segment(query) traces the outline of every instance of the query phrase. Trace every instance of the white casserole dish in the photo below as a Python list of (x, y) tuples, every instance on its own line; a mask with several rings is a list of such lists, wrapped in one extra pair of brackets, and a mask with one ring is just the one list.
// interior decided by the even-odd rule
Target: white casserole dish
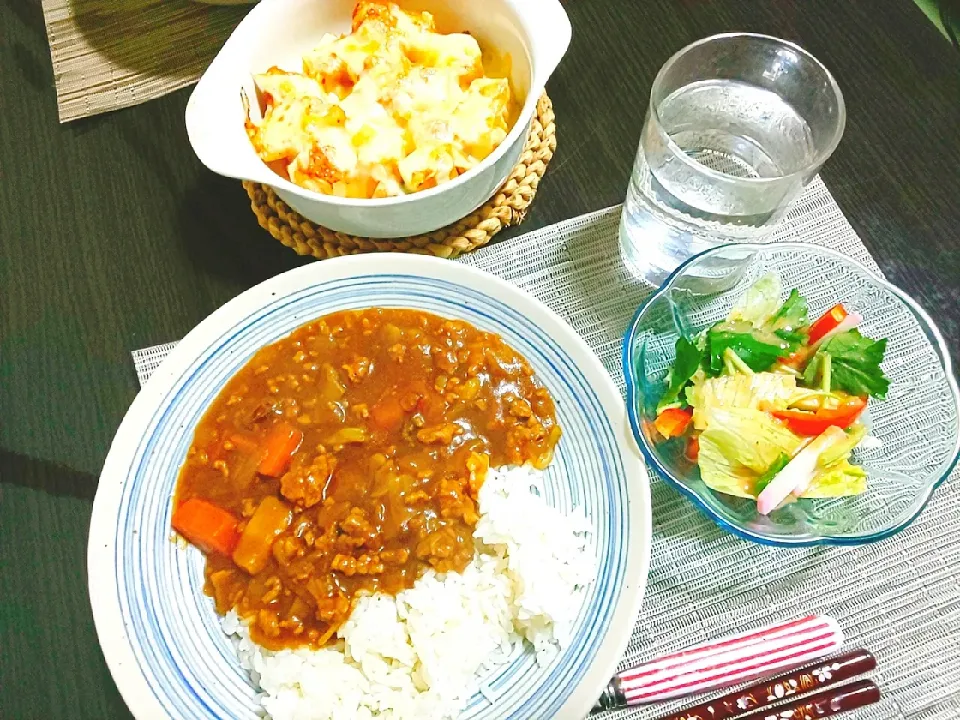
[(441, 31), (468, 31), (476, 37), (484, 51), (509, 58), (511, 87), (523, 103), (519, 118), (502, 144), (478, 166), (450, 182), (413, 194), (380, 199), (354, 199), (331, 196), (306, 190), (277, 175), (259, 159), (245, 131), (243, 93), (251, 99), (251, 113), (258, 113), (253, 75), (274, 65), (298, 71), (303, 54), (318, 43), (323, 34), (349, 32), (354, 0), (262, 0), (241, 22), (202, 77), (191, 96), (186, 111), (186, 126), (192, 147), (203, 164), (220, 175), (270, 185), (278, 196), (304, 217), (330, 229), (364, 237), (400, 237), (430, 232), (463, 218), (488, 200), (506, 179), (519, 159), (537, 103), (545, 84), (566, 51), (571, 37), (571, 24), (558, 0), (412, 0), (399, 2), (404, 9), (431, 11)]

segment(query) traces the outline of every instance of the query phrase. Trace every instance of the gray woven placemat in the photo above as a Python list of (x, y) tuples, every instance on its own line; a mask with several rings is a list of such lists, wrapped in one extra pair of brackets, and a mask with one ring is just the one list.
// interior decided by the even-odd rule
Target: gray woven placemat
[[(686, 646), (778, 620), (820, 611), (836, 617), (846, 632), (848, 647), (864, 646), (874, 651), (880, 661), (876, 677), (885, 696), (881, 702), (854, 715), (861, 720), (959, 720), (960, 712), (960, 491), (956, 471), (915, 524), (889, 540), (863, 547), (783, 550), (752, 544), (720, 531), (672, 488), (652, 476), (653, 540), (651, 565), (643, 611), (622, 663), (625, 667)], [(649, 291), (632, 280), (621, 265), (617, 242), (619, 208), (610, 208), (539, 230), (467, 255), (460, 261), (494, 273), (533, 293), (570, 323), (595, 350), (621, 389), (620, 346), (627, 322)], [(821, 181), (815, 180), (776, 232), (778, 237), (822, 244), (842, 251), (871, 266), (877, 267)], [(142, 384), (173, 344), (133, 352), (133, 358)], [(680, 701), (605, 715), (611, 718), (654, 718), (691, 701)]]

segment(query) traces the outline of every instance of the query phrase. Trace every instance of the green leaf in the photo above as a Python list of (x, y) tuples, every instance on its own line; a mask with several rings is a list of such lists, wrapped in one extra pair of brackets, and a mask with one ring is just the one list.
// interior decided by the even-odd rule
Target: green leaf
[(831, 338), (822, 344), (805, 369), (803, 378), (806, 385), (813, 386), (821, 370), (824, 355), (829, 354), (831, 358), (831, 387), (858, 396), (871, 396), (884, 399), (890, 384), (879, 365), (883, 360), (887, 339), (874, 341), (861, 335), (858, 330), (852, 329)]
[(776, 335), (791, 343), (801, 344), (805, 339), (809, 325), (807, 302), (797, 290), (793, 289), (784, 303), (769, 321), (768, 326)]
[(820, 375), (824, 357), (822, 353), (818, 352), (809, 360), (804, 370), (802, 378), (804, 384), (810, 387), (818, 387), (818, 378)]
[(721, 374), (724, 368), (724, 353), (729, 347), (749, 367), (756, 372), (762, 372), (770, 369), (779, 358), (792, 352), (791, 343), (766, 328), (757, 328), (745, 321), (727, 320), (716, 324), (708, 330), (707, 337), (708, 373), (715, 376)]
[(785, 453), (781, 453), (777, 460), (762, 474), (756, 480), (754, 491), (756, 495), (759, 495), (780, 471), (784, 469), (790, 462), (790, 456)]
[(667, 408), (683, 406), (686, 397), (681, 395), (683, 390), (700, 367), (703, 356), (703, 352), (697, 345), (681, 335), (677, 340), (675, 345), (676, 353), (674, 363), (668, 374), (667, 381), (667, 387), (657, 406), (658, 413)]
[[(724, 354), (728, 349), (735, 353), (752, 371), (759, 372), (769, 370), (779, 359), (793, 352), (805, 341), (808, 324), (808, 309), (806, 301), (795, 288), (791, 291), (786, 301), (770, 314), (762, 314), (758, 308), (769, 308), (769, 293), (774, 287), (768, 287), (765, 293), (745, 308), (738, 305), (731, 314), (728, 320), (715, 324), (707, 333), (708, 372), (712, 375), (722, 374), (724, 367)], [(774, 288), (779, 292), (779, 280)], [(759, 281), (748, 292), (754, 291)], [(751, 307), (755, 308), (752, 313), (747, 310)]]

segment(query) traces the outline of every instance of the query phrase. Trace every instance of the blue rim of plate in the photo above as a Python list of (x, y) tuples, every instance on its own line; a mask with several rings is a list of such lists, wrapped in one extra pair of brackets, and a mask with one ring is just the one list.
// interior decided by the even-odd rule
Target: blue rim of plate
[[(905, 529), (915, 521), (928, 505), (934, 493), (948, 478), (960, 459), (957, 453), (938, 479), (926, 487), (923, 499), (914, 513), (896, 526), (856, 538), (828, 537), (794, 541), (773, 540), (760, 534), (752, 533), (727, 521), (702, 500), (699, 495), (674, 479), (669, 471), (650, 450), (641, 430), (637, 407), (637, 382), (634, 369), (635, 363), (632, 338), (640, 318), (646, 308), (669, 291), (677, 278), (689, 265), (702, 258), (725, 249), (762, 250), (771, 243), (728, 243), (701, 252), (682, 262), (637, 309), (628, 324), (622, 343), (621, 359), (625, 381), (627, 412), (633, 436), (646, 462), (657, 472), (658, 476), (689, 499), (697, 509), (721, 528), (742, 539), (773, 547), (856, 546), (883, 540)], [(857, 266), (875, 282), (891, 292), (913, 312), (926, 322), (934, 334), (943, 357), (945, 376), (955, 402), (960, 401), (960, 391), (954, 378), (951, 357), (941, 332), (929, 315), (912, 297), (860, 262), (829, 248), (809, 243), (789, 242), (776, 242), (776, 248), (824, 253)]]
[[(565, 347), (547, 332), (536, 326), (535, 321), (513, 306), (479, 289), (479, 281), (471, 286), (439, 277), (408, 275), (405, 279), (410, 282), (433, 283), (435, 292), (423, 294), (437, 304), (446, 307), (424, 308), (425, 299), (408, 304), (441, 314), (466, 316), (471, 322), (477, 322), (465, 313), (457, 313), (452, 307), (450, 298), (441, 298), (436, 286), (446, 284), (450, 293), (458, 298), (465, 309), (471, 300), (478, 305), (469, 309), (473, 315), (487, 315), (489, 319), (482, 325), (490, 329), (509, 328), (516, 322), (524, 332), (536, 330), (541, 335), (531, 340), (532, 346), (550, 348), (555, 357), (568, 365), (560, 370), (554, 369), (555, 374), (566, 382), (580, 385), (567, 389), (571, 396), (584, 397), (595, 406), (596, 418), (606, 424), (605, 455), (600, 461), (605, 478), (612, 474), (620, 477), (620, 484), (617, 488), (613, 483), (605, 483), (605, 488), (596, 492), (618, 492), (618, 498), (611, 507), (621, 506), (620, 517), (615, 521), (605, 518), (594, 518), (594, 523), (603, 522), (609, 523), (602, 531), (607, 539), (607, 550), (602, 557), (606, 561), (617, 561), (617, 573), (608, 578), (606, 590), (590, 591), (591, 604), (582, 606), (574, 637), (561, 657), (565, 660), (549, 668), (550, 674), (535, 670), (535, 675), (541, 675), (539, 686), (561, 687), (565, 691), (546, 697), (536, 689), (529, 688), (522, 693), (522, 702), (516, 709), (519, 714), (532, 710), (530, 702), (543, 703), (543, 709), (555, 705), (557, 709), (563, 708), (595, 663), (600, 649), (605, 648), (609, 656), (610, 644), (609, 631), (616, 617), (619, 623), (623, 617), (623, 605), (634, 605), (629, 610), (632, 622), (637, 614), (642, 593), (643, 579), (624, 577), (628, 571), (640, 569), (644, 579), (649, 555), (649, 493), (632, 485), (638, 477), (637, 471), (627, 471), (626, 466), (630, 460), (627, 448), (626, 434), (617, 432), (617, 414), (610, 414), (610, 392), (620, 399), (612, 382), (594, 355), (571, 329), (567, 328), (581, 346), (576, 353), (571, 354), (569, 343)], [(447, 261), (430, 259), (406, 260), (409, 256), (389, 260), (390, 273), (370, 270), (323, 282), (304, 283), (300, 288), (268, 298), (263, 304), (245, 315), (240, 314), (230, 326), (222, 323), (218, 337), (204, 342), (198, 352), (189, 353), (179, 360), (180, 371), (165, 378), (162, 388), (146, 419), (138, 418), (138, 424), (150, 432), (139, 437), (137, 447), (130, 450), (127, 466), (133, 473), (129, 482), (123, 483), (116, 511), (127, 509), (127, 515), (118, 519), (123, 523), (128, 523), (137, 518), (129, 514), (134, 510), (141, 514), (150, 514), (135, 499), (136, 493), (147, 492), (157, 487), (164, 488), (162, 479), (150, 484), (142, 479), (142, 474), (150, 468), (153, 457), (148, 451), (150, 444), (166, 436), (168, 448), (164, 452), (176, 455), (178, 443), (183, 444), (176, 430), (164, 430), (165, 417), (176, 407), (178, 396), (189, 388), (194, 375), (203, 371), (207, 364), (219, 358), (221, 366), (239, 363), (238, 368), (246, 362), (246, 357), (225, 358), (223, 350), (234, 337), (245, 332), (253, 335), (253, 339), (247, 338), (247, 344), (253, 342), (257, 347), (286, 335), (291, 329), (313, 318), (341, 308), (371, 306), (375, 305), (401, 307), (406, 304), (399, 301), (339, 302), (327, 296), (336, 291), (337, 281), (346, 286), (345, 293), (355, 296), (379, 280), (387, 293), (392, 286), (398, 286), (399, 278), (396, 269), (399, 262), (416, 266), (425, 261), (430, 268), (435, 263), (448, 267), (455, 267)], [(114, 585), (118, 595), (115, 603), (122, 610), (125, 605), (134, 614), (126, 618), (125, 629), (129, 634), (128, 642), (134, 658), (140, 662), (138, 669), (148, 687), (152, 685), (148, 678), (156, 664), (176, 665), (173, 655), (164, 660), (163, 653), (172, 649), (166, 646), (155, 648), (151, 640), (163, 642), (163, 635), (156, 629), (150, 627), (147, 635), (141, 635), (144, 608), (137, 608), (139, 588), (126, 587), (126, 601), (119, 596), (123, 589), (119, 580), (122, 576), (129, 581), (137, 576), (127, 567), (114, 566)], [(124, 539), (131, 526), (120, 524), (114, 539), (113, 548), (114, 560), (119, 562), (123, 555), (129, 563), (130, 557), (138, 552), (124, 546)], [(297, 322), (288, 321), (280, 324), (285, 330), (277, 336), (262, 340), (261, 335), (270, 335), (270, 328), (278, 324), (265, 322), (272, 313), (284, 311), (288, 307)], [(618, 648), (612, 659), (604, 657), (604, 664), (611, 667), (602, 671), (604, 675), (602, 682), (597, 682), (596, 693), (612, 672), (630, 636), (626, 633), (621, 643), (617, 637)], [(170, 708), (170, 694), (188, 688), (200, 703), (205, 704), (182, 675), (179, 683), (165, 693), (163, 702), (156, 698), (159, 706)], [(619, 531), (629, 535), (631, 521), (634, 521), (635, 542), (640, 539), (641, 548), (626, 549), (618, 548)], [(498, 284), (502, 288), (505, 283), (484, 273), (456, 265), (458, 275), (466, 273), (481, 275), (483, 283), (494, 283), (494, 293)], [(198, 384), (203, 389), (196, 394), (216, 395), (219, 390), (215, 377)], [(169, 498), (154, 498), (154, 503), (168, 506), (158, 515), (169, 529)], [(189, 414), (193, 405), (199, 405), (199, 413), (204, 412), (210, 398), (198, 400), (192, 399), (181, 413)], [(364, 267), (385, 263), (382, 255), (379, 260), (363, 262), (356, 259), (336, 261), (343, 265), (352, 260), (350, 267), (357, 265)], [(508, 286), (513, 294), (520, 293), (527, 300), (536, 304), (537, 313), (553, 314), (541, 304), (515, 288)], [(512, 666), (508, 666), (492, 678), (495, 686), (508, 685), (500, 676)], [(606, 387), (598, 387), (595, 375), (598, 368), (604, 374)], [(94, 533), (92, 524), (90, 548), (91, 571), (94, 566)], [(104, 644), (104, 651), (111, 669), (116, 679), (115, 662), (111, 662), (111, 654)], [(585, 365), (583, 356), (578, 352), (585, 348), (593, 360)], [(588, 435), (579, 441), (578, 447), (587, 447), (592, 436)], [(308, 275), (313, 265), (290, 272)], [(193, 581), (185, 592), (199, 593), (199, 589)], [(586, 622), (589, 618), (588, 610), (596, 613), (596, 623)], [(223, 366), (209, 372), (215, 376), (224, 374)], [(99, 634), (104, 620), (95, 612)], [(317, 299), (311, 308), (309, 299), (321, 295), (327, 298), (322, 301)], [(146, 561), (144, 567), (164, 561), (154, 558)], [(91, 572), (91, 594), (94, 598), (94, 572)], [(584, 418), (580, 423), (589, 427), (593, 421)], [(162, 457), (157, 462), (158, 467), (166, 467)], [(503, 698), (508, 701), (512, 696), (510, 692), (505, 692)], [(187, 443), (192, 435), (192, 425), (187, 432)], [(305, 308), (298, 308), (297, 302), (308, 304)], [(602, 577), (602, 569), (598, 569), (598, 584)], [(493, 316), (498, 312), (504, 313), (499, 320)], [(155, 552), (161, 552), (163, 547), (157, 544)], [(227, 378), (235, 372), (235, 368), (226, 373)], [(108, 455), (104, 476), (110, 464)], [(123, 693), (123, 684), (118, 680), (118, 685)], [(531, 671), (528, 667), (524, 667), (525, 675)], [(218, 664), (220, 671), (229, 669)], [(306, 314), (296, 315), (301, 310), (306, 310)], [(638, 499), (637, 507), (629, 507)], [(257, 331), (249, 329), (258, 324)], [(599, 535), (602, 528), (595, 526)], [(556, 322), (564, 322), (554, 316)], [(321, 270), (317, 275), (326, 275)], [(205, 320), (196, 330), (204, 326)], [(531, 327), (523, 327), (524, 322)], [(209, 652), (216, 654), (215, 648)], [(125, 699), (130, 700), (124, 691)]]

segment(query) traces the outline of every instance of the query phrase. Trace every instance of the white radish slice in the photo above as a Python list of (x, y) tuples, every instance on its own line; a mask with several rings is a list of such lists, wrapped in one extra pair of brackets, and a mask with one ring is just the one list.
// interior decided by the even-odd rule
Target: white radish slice
[(846, 434), (839, 427), (831, 426), (800, 451), (771, 481), (761, 492), (757, 499), (757, 511), (763, 515), (768, 515), (793, 493), (800, 494), (807, 489), (816, 474), (818, 460), (823, 451), (836, 442), (846, 439)]
[(828, 332), (810, 347), (814, 350), (831, 338), (837, 335), (857, 327), (863, 320), (863, 316), (857, 313), (849, 313), (835, 328)]

